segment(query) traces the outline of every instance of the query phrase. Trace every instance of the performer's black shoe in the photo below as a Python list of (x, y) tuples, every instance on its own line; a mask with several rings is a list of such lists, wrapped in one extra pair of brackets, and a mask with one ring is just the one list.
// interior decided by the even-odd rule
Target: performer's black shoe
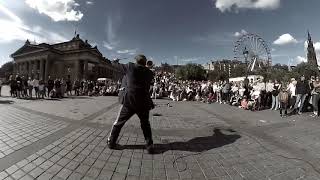
[(146, 149), (149, 155), (150, 154), (154, 154), (154, 145), (152, 144), (150, 145), (146, 145)]
[(117, 150), (121, 150), (122, 148), (122, 146), (116, 143), (111, 143), (108, 139), (107, 144), (109, 148), (110, 149)]

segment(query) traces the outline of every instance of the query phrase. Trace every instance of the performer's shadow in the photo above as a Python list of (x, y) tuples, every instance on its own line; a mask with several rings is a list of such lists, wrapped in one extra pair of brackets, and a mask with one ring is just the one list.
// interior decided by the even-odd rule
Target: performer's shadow
[[(217, 148), (230, 144), (234, 143), (237, 139), (241, 138), (241, 136), (237, 134), (223, 134), (220, 129), (214, 129), (214, 134), (211, 136), (201, 137), (197, 137), (185, 142), (173, 142), (162, 144), (154, 144), (155, 150), (156, 151), (152, 154), (161, 154), (167, 151), (172, 150), (184, 151), (195, 152), (200, 152), (207, 151), (212, 149)], [(143, 145), (124, 145), (123, 144), (122, 149), (143, 149), (146, 147)], [(235, 131), (234, 131), (230, 129), (228, 131), (234, 133)]]

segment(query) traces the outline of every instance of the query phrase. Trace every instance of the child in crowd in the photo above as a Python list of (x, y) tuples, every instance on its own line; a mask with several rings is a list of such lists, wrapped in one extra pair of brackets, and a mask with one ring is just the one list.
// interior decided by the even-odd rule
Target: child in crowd
[(40, 80), (39, 85), (39, 98), (40, 98), (44, 99), (45, 93), (45, 85), (43, 80)]
[[(289, 99), (289, 94), (284, 86), (283, 88), (282, 86), (280, 93), (279, 93), (280, 109), (280, 116), (283, 117), (287, 116), (287, 110)], [(285, 111), (283, 116), (282, 110), (283, 111), (284, 110)]]
[(248, 106), (248, 101), (247, 96), (243, 96), (243, 100), (242, 98), (241, 103), (239, 107), (240, 108), (247, 110), (249, 109)]

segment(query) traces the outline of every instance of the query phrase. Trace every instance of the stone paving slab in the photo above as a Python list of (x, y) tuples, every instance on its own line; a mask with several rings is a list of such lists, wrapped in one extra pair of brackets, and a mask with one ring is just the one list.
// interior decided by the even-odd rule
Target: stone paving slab
[[(166, 130), (171, 129), (192, 129), (205, 127), (209, 125), (222, 126), (228, 126), (225, 122), (218, 119), (210, 115), (206, 116), (203, 116), (203, 111), (194, 108), (190, 106), (179, 106), (169, 107), (162, 101), (158, 101), (159, 106), (150, 112), (150, 122), (153, 129), (157, 130), (166, 129)], [(104, 124), (108, 125), (112, 125), (118, 114), (119, 109), (121, 105), (115, 107), (110, 111), (105, 113), (89, 122), (93, 123)], [(133, 127), (140, 128), (140, 124), (137, 115), (134, 115), (126, 124)]]
[(117, 98), (115, 97), (93, 97), (71, 96), (73, 97), (56, 100), (37, 100), (36, 99), (34, 103), (15, 103), (22, 107), (41, 112), (74, 120), (80, 120), (96, 112), (104, 107), (107, 107), (117, 102)]
[[(303, 116), (280, 119), (275, 112), (265, 111), (260, 114), (218, 104), (203, 104), (184, 102), (170, 102), (171, 108), (167, 106), (168, 101), (157, 100), (158, 107), (151, 113), (151, 122), (156, 149), (156, 153), (152, 155), (147, 154), (144, 148), (144, 140), (138, 118), (134, 117), (125, 125), (118, 142), (123, 145), (123, 150), (110, 150), (107, 146), (107, 137), (112, 123), (117, 115), (118, 107), (113, 104), (118, 99), (114, 97), (96, 97), (86, 103), (84, 99), (63, 99), (63, 101), (33, 101), (23, 104), (19, 104), (15, 101), (13, 106), (0, 104), (0, 142), (4, 141), (6, 145), (16, 145), (8, 137), (16, 138), (15, 134), (28, 135), (40, 139), (5, 156), (6, 160), (0, 159), (0, 173), (0, 179), (149, 179), (259, 179), (319, 179), (320, 175), (314, 170), (320, 166), (311, 167), (307, 160), (298, 159), (296, 152), (289, 149), (301, 148), (293, 143), (286, 143), (279, 136), (286, 137), (285, 141), (298, 141), (303, 145), (308, 145), (305, 153), (317, 157), (311, 148), (317, 148), (316, 141), (319, 133), (316, 121), (307, 120), (308, 123), (303, 123)], [(84, 109), (89, 114), (76, 116), (66, 112), (72, 105), (79, 109)], [(24, 108), (14, 108), (18, 105)], [(53, 114), (52, 118), (46, 114)], [(22, 153), (25, 149), (29, 153)], [(33, 110), (28, 113), (28, 108)], [(44, 113), (36, 113), (44, 110)], [(52, 133), (44, 136), (48, 132)]]
[(11, 107), (1, 107), (0, 125), (0, 158), (10, 154), (17, 150), (18, 150), (54, 133), (55, 132), (66, 127), (67, 127), (67, 123), (30, 114), (26, 112), (17, 110)]
[[(142, 134), (122, 134), (119, 142), (127, 148), (121, 151), (113, 150), (109, 150), (106, 145), (108, 132), (91, 128), (80, 128), (40, 150), (0, 173), (13, 178), (28, 177), (40, 179), (48, 179), (52, 178), (65, 179), (100, 179), (136, 178), (139, 179), (216, 179), (235, 179), (236, 176), (240, 179), (278, 179), (278, 177), (290, 179), (293, 175), (296, 179), (309, 176), (305, 170), (295, 167), (303, 165), (293, 160), (281, 160), (263, 149), (258, 144), (248, 137), (243, 136), (239, 137), (236, 133), (229, 133), (223, 130), (225, 141), (220, 143), (216, 136), (211, 136), (206, 139), (202, 139), (192, 140), (179, 137), (155, 137), (156, 148), (162, 152), (154, 155), (145, 154), (145, 150), (137, 148), (133, 149), (129, 146), (136, 145), (142, 145), (144, 142)], [(233, 136), (237, 137), (233, 143), (231, 140)], [(222, 145), (214, 148), (215, 144)], [(290, 172), (295, 171), (295, 176)]]

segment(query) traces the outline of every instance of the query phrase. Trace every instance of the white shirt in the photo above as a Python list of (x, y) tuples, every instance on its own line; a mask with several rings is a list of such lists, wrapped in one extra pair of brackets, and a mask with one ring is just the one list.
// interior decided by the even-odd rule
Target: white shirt
[(256, 85), (259, 86), (259, 90), (261, 91), (265, 91), (266, 89), (266, 84), (263, 82), (261, 82)]
[(35, 79), (33, 81), (33, 86), (35, 87), (39, 87), (39, 80)]
[(291, 82), (288, 86), (287, 90), (290, 92), (291, 96), (296, 96), (296, 86), (292, 83)]
[(33, 88), (33, 81), (32, 80), (28, 80), (28, 82), (27, 80), (28, 86), (32, 86)]
[(272, 92), (273, 90), (274, 84), (272, 83), (267, 83), (266, 86), (266, 91), (268, 92)]
[(39, 90), (42, 91), (44, 90), (44, 84), (40, 84), (42, 85), (39, 85)]

